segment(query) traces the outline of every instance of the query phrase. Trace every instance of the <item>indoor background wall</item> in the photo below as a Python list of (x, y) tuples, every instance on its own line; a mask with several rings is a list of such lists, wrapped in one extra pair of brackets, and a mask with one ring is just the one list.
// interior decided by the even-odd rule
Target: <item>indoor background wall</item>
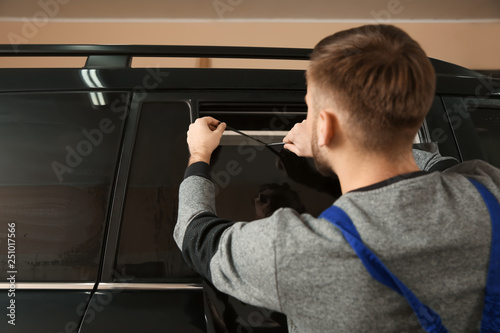
[[(477, 1), (441, 1), (441, 7), (435, 7), (432, 1), (420, 0), (420, 6), (414, 6), (418, 1), (406, 0), (372, 1), (364, 0), (342, 1), (282, 1), (280, 8), (270, 2), (245, 0), (170, 1), (170, 10), (162, 9), (155, 0), (127, 1), (106, 0), (105, 5), (91, 0), (27, 0), (21, 1), (0, 1), (0, 44), (29, 44), (144, 44), (167, 45), (218, 45), (292, 47), (311, 48), (322, 38), (337, 31), (368, 23), (391, 23), (403, 28), (421, 44), (429, 56), (475, 69), (491, 70), (500, 69), (500, 1), (481, 0)], [(0, 58), (0, 67), (22, 66), (80, 66), (84, 59), (25, 59)], [(137, 61), (134, 65), (196, 66), (196, 59), (182, 60), (167, 60), (152, 59), (147, 61)], [(235, 65), (228, 60), (213, 60), (212, 65), (216, 67)], [(250, 61), (239, 61), (236, 65), (246, 67), (258, 66)], [(289, 63), (285, 67), (300, 68), (305, 64)], [(269, 61), (269, 67), (280, 66), (277, 62)], [(260, 2), (262, 7), (255, 7)]]

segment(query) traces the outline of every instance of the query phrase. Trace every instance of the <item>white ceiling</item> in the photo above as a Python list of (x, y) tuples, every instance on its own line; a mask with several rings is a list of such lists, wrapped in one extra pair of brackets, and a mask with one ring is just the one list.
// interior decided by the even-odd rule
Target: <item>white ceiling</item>
[(500, 20), (500, 0), (305, 0), (184, 0), (180, 1), (166, 0), (6, 0), (0, 0), (0, 18), (4, 20), (31, 19), (36, 15), (43, 19), (44, 15), (53, 20), (183, 20), (267, 20), (296, 20), (347, 21), (358, 20), (381, 21), (389, 19), (393, 21), (422, 20), (436, 20), (443, 21), (454, 20), (479, 21)]

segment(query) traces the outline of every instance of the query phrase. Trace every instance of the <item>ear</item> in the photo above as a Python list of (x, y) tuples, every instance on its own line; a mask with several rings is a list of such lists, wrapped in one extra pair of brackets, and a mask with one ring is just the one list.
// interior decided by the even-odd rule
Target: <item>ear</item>
[(318, 144), (321, 148), (321, 146), (329, 145), (337, 134), (338, 124), (338, 120), (334, 113), (325, 110), (321, 110), (319, 114), (318, 123)]

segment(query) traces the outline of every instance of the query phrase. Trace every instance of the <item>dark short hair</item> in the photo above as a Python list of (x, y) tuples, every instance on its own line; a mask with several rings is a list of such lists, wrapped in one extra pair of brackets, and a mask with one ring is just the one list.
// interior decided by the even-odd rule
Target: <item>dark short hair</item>
[(385, 150), (398, 143), (407, 143), (415, 137), (431, 105), (435, 91), (435, 74), (431, 63), (420, 45), (401, 29), (390, 25), (366, 25), (336, 33), (321, 40), (315, 47), (311, 55), (311, 60), (307, 73), (308, 84), (312, 85), (316, 101), (321, 104), (330, 103), (337, 106), (340, 112), (345, 112), (350, 134), (363, 148), (371, 150)]

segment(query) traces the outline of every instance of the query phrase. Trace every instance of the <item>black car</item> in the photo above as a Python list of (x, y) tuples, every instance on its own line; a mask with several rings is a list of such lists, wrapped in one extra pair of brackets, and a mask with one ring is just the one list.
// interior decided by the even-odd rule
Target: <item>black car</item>
[[(88, 57), (84, 68), (0, 68), (0, 277), (1, 332), (195, 332), (218, 331), (243, 332), (286, 332), (286, 323), (279, 314), (240, 303), (214, 290), (186, 265), (172, 237), (177, 213), (177, 194), (187, 162), (186, 130), (196, 117), (211, 115), (248, 136), (227, 130), (214, 157), (212, 176), (217, 188), (217, 208), (219, 215), (235, 220), (249, 221), (268, 214), (281, 205), (289, 205), (316, 215), (333, 203), (337, 194), (317, 186), (307, 186), (301, 170), (311, 167), (308, 160), (293, 161), (279, 145), (269, 147), (264, 144), (279, 142), (293, 125), (306, 117), (304, 72), (300, 70), (184, 68), (130, 68), (133, 56), (308, 60), (310, 49), (161, 46), (20, 45), (17, 50), (0, 45), (0, 56), (71, 56)], [(431, 60), (437, 72), (437, 88), (434, 102), (416, 142), (437, 142), (442, 155), (453, 156), (460, 161), (478, 158), (500, 167), (500, 81), (446, 62)]]

